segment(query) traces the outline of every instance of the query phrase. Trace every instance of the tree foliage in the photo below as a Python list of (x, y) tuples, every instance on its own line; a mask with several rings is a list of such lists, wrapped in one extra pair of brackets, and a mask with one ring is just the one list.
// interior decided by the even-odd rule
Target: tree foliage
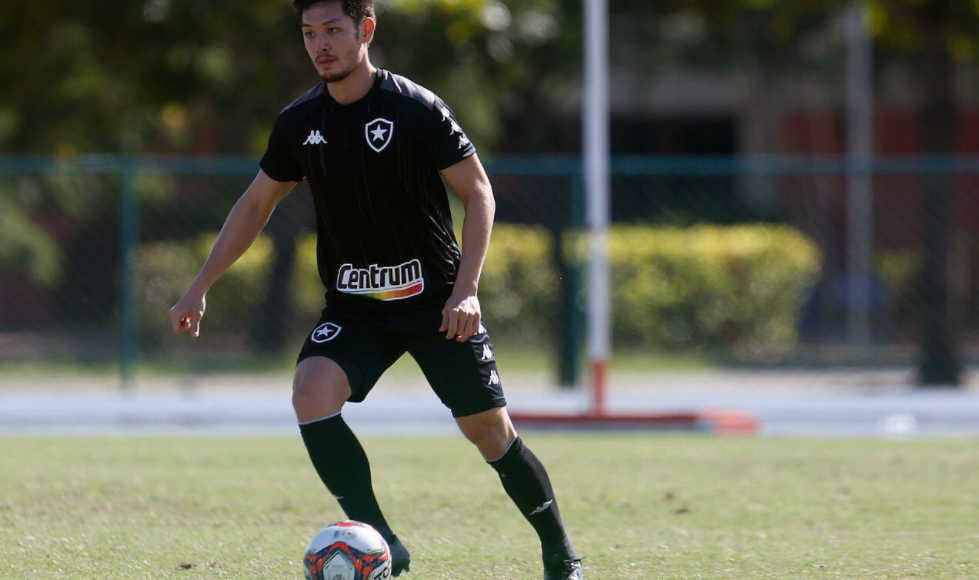
[(979, 28), (979, 2), (967, 0), (872, 0), (870, 24), (880, 48), (898, 53), (918, 55), (923, 53), (930, 42), (937, 41), (949, 57), (959, 62), (975, 62), (979, 56), (979, 38), (975, 35)]
[[(286, 0), (136, 0), (129, 2), (94, 0), (84, 3), (0, 0), (0, 150), (8, 153), (137, 152), (260, 153), (276, 112), (318, 80), (303, 51), (296, 20)], [(457, 110), (478, 143), (492, 151), (504, 141), (511, 152), (523, 142), (534, 148), (543, 142), (536, 133), (566, 122), (575, 113), (581, 77), (582, 0), (378, 0), (379, 34), (371, 51), (377, 64), (408, 75), (438, 92)], [(777, 59), (798, 49), (800, 41), (848, 3), (844, 0), (610, 0), (614, 61), (617, 47), (631, 47), (626, 61), (614, 65), (633, 69), (641, 76), (655, 76), (658, 67), (681, 61), (737, 64), (748, 59)], [(922, 50), (929, 30), (921, 27), (922, 15), (937, 14), (946, 50), (958, 61), (975, 61), (979, 52), (975, 31), (979, 28), (979, 3), (965, 0), (872, 0), (871, 24), (881, 49), (912, 53)]]
[[(4, 39), (0, 72), (0, 149), (10, 152), (176, 151), (217, 153), (260, 152), (274, 116), (287, 103), (318, 81), (303, 49), (296, 19), (285, 0), (147, 0), (121, 3), (102, 0), (71, 4), (42, 0), (26, 3), (3, 0), (0, 10), (0, 38)], [(520, 106), (508, 101), (524, 85), (542, 85), (561, 90), (559, 81), (578, 66), (580, 10), (558, 0), (526, 0), (508, 5), (495, 0), (379, 0), (380, 33), (372, 51), (377, 64), (405, 73), (437, 90), (464, 112), (473, 133), (486, 142), (500, 133), (496, 120), (501, 108)]]

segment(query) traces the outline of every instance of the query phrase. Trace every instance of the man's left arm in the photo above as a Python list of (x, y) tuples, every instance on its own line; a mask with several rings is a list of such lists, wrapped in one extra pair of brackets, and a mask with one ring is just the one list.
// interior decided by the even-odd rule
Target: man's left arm
[(495, 201), (489, 180), (477, 156), (474, 154), (440, 172), (445, 181), (462, 200), (465, 210), (462, 234), (462, 253), (459, 269), (452, 294), (442, 311), (442, 324), (439, 331), (446, 333), (446, 338), (464, 342), (477, 332), (481, 318), (481, 310), (477, 295), (478, 284), (484, 260), (488, 249), (495, 211)]

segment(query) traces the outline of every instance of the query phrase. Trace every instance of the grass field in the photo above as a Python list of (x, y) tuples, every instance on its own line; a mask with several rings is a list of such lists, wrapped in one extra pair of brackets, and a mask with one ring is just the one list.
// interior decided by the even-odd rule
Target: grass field
[[(261, 374), (289, 374), (294, 370), (297, 351), (277, 356), (248, 356), (223, 358), (211, 356), (187, 359), (178, 356), (166, 357), (145, 357), (136, 363), (136, 375), (140, 378), (171, 376), (178, 373), (200, 376), (236, 373)], [(47, 377), (91, 377), (114, 378), (119, 375), (119, 363), (114, 360), (83, 361), (69, 358), (61, 359), (46, 358), (42, 360), (0, 360), (0, 377), (8, 379)], [(611, 370), (623, 372), (637, 372), (690, 371), (711, 369), (720, 366), (720, 360), (706, 355), (623, 350), (610, 359)], [(507, 372), (554, 374), (557, 365), (554, 353), (538, 348), (523, 348), (510, 345), (497, 349), (497, 354)], [(420, 374), (417, 364), (408, 356), (403, 356), (389, 369), (392, 374)], [(582, 359), (582, 374), (586, 370)]]
[[(529, 434), (526, 439), (550, 468), (565, 519), (586, 562), (586, 578), (593, 580), (666, 579), (979, 579), (979, 455), (974, 441), (930, 440), (915, 441), (730, 439), (660, 436), (565, 436)], [(0, 579), (110, 580), (168, 578), (301, 579), (300, 558), (308, 539), (322, 526), (343, 516), (319, 483), (297, 438), (0, 439)], [(515, 580), (541, 578), (534, 534), (505, 496), (494, 474), (461, 439), (366, 439), (381, 503), (413, 554), (412, 580), (485, 578)]]

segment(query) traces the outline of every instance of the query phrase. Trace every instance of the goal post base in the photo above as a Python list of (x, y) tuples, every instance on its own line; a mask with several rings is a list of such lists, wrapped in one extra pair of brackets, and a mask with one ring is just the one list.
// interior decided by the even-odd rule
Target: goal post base
[(757, 433), (760, 425), (759, 419), (750, 414), (736, 410), (717, 409), (692, 412), (658, 413), (576, 413), (560, 414), (514, 412), (509, 415), (517, 427), (532, 429), (571, 430), (603, 430), (684, 431), (730, 435), (751, 435)]

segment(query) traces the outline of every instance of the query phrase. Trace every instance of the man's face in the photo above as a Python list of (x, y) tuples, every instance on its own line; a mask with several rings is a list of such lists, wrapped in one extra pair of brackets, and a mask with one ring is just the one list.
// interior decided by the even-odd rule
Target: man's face
[(374, 20), (367, 17), (359, 26), (348, 16), (343, 13), (342, 2), (334, 1), (312, 5), (302, 14), (302, 30), (306, 49), (321, 78), (327, 82), (338, 82), (343, 80), (364, 61), (368, 44), (374, 30)]

